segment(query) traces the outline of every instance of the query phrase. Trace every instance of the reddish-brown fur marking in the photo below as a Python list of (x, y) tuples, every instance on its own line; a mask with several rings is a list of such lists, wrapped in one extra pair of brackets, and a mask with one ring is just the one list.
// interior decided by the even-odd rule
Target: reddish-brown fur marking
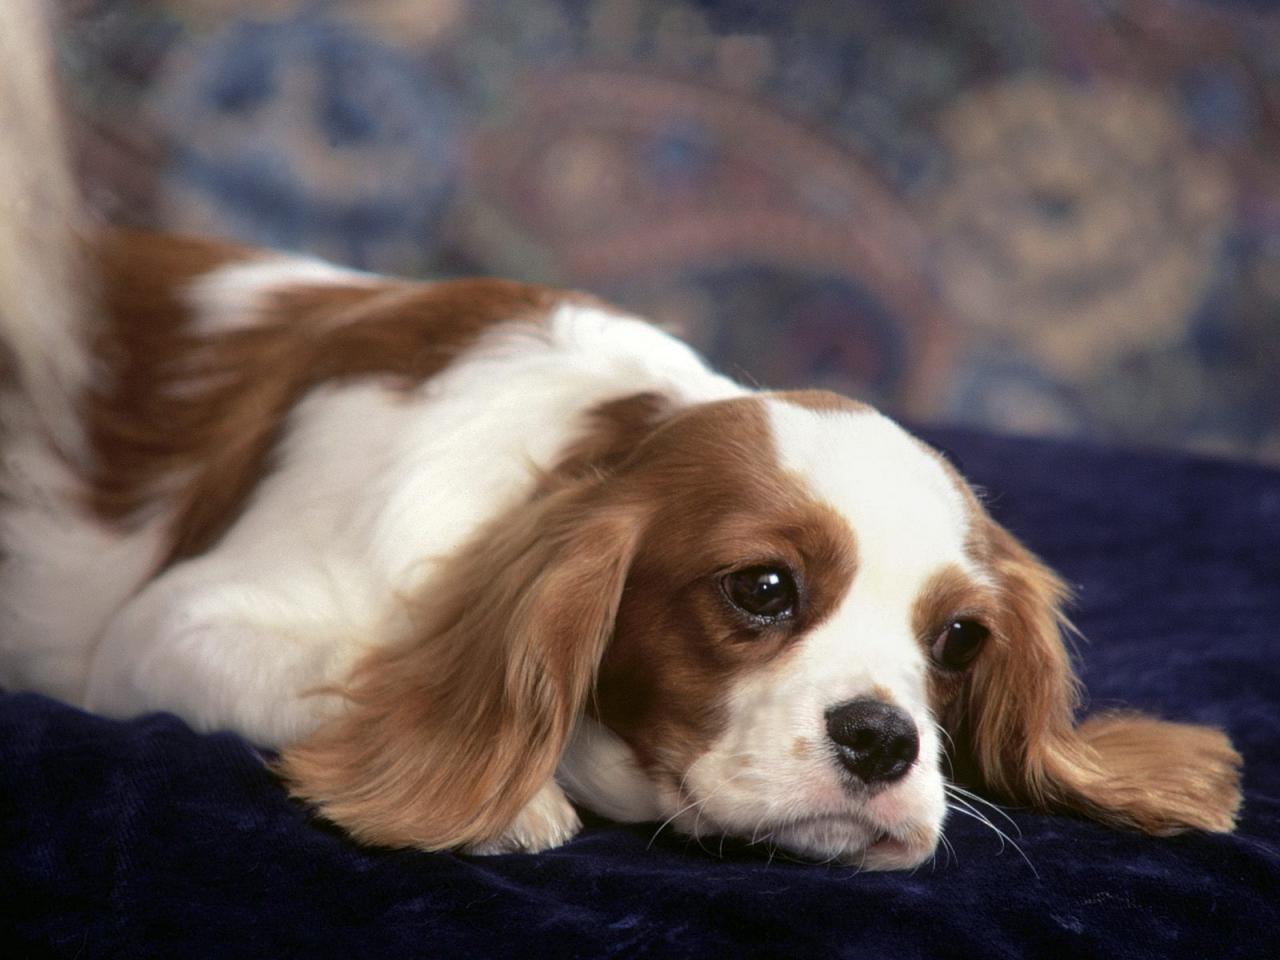
[[(984, 625), (996, 624), (997, 620), (995, 613), (999, 605), (991, 590), (975, 581), (968, 573), (956, 566), (948, 566), (940, 570), (926, 583), (913, 608), (911, 621), (913, 633), (927, 661), (932, 660), (933, 645), (952, 620), (971, 617)], [(936, 710), (940, 704), (949, 704), (963, 683), (963, 673), (931, 668), (929, 675), (930, 699)]]
[(389, 279), (371, 283), (300, 285), (273, 293), (251, 325), (204, 337), (192, 332), (190, 309), (182, 296), (193, 281), (219, 267), (260, 258), (262, 254), (223, 244), (130, 231), (105, 233), (98, 246), (109, 325), (99, 351), (109, 375), (106, 388), (91, 399), (89, 417), (98, 466), (91, 485), (91, 505), (100, 516), (123, 523), (163, 497), (175, 508), (168, 562), (198, 554), (217, 541), (242, 508), (250, 491), (265, 472), (287, 415), (305, 394), (323, 383), (360, 377), (385, 376), (413, 386), (439, 372), (494, 323), (541, 317), (561, 295), (549, 289), (495, 280), (467, 280), (423, 285)]
[(365, 842), (439, 850), (494, 840), (553, 774), (566, 739), (582, 709), (611, 630), (639, 526), (631, 508), (612, 503), (597, 483), (572, 483), (497, 521), (448, 565), (447, 588), (432, 596), (440, 608), (425, 610), (419, 633), (394, 647), (374, 653), (358, 669), (345, 692), (349, 709), (305, 740), (284, 751), (279, 767), (296, 795), (316, 805), (325, 816)]

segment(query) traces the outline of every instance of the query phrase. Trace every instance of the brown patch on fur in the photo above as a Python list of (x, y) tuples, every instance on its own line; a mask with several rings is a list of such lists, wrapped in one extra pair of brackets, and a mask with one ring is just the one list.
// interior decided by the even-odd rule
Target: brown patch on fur
[(1212, 728), (1169, 723), (1136, 714), (1104, 714), (1074, 725), (1080, 690), (1061, 637), (1068, 626), (1060, 610), (1068, 591), (1059, 579), (999, 525), (987, 518), (980, 532), (980, 554), (1002, 588), (993, 634), (951, 704), (935, 704), (962, 753), (957, 768), (994, 792), (1041, 809), (1073, 811), (1112, 824), (1162, 835), (1193, 829), (1231, 831), (1239, 804), (1239, 756), (1222, 733)]
[(876, 684), (871, 687), (869, 692), (871, 697), (887, 704), (895, 704), (895, 700), (892, 691), (880, 684)]
[(931, 577), (917, 598), (912, 613), (912, 628), (927, 654), (938, 632), (957, 618), (972, 617), (986, 623), (994, 614), (994, 599), (989, 590), (958, 566), (950, 565), (940, 570)]
[(643, 392), (604, 403), (588, 413), (586, 428), (578, 439), (564, 451), (548, 482), (557, 482), (557, 478), (582, 476), (588, 474), (604, 476), (621, 464), (652, 431), (657, 424), (672, 412), (672, 400), (657, 392)]
[(91, 505), (100, 516), (124, 523), (163, 496), (175, 512), (167, 563), (200, 553), (216, 541), (239, 514), (251, 490), (267, 468), (287, 415), (301, 398), (320, 384), (381, 375), (412, 386), (438, 373), (494, 323), (540, 317), (559, 296), (549, 289), (495, 280), (418, 284), (395, 280), (287, 287), (270, 296), (252, 326), (202, 337), (190, 329), (191, 312), (182, 295), (192, 281), (221, 266), (263, 256), (242, 247), (121, 230), (104, 235), (98, 247), (109, 327), (99, 352), (110, 375), (108, 388), (91, 399), (91, 435), (99, 465), (91, 486)]
[[(932, 576), (916, 599), (911, 620), (913, 632), (927, 660), (932, 661), (932, 649), (941, 632), (954, 620), (960, 618), (973, 618), (990, 627), (995, 625), (997, 604), (990, 591), (958, 566), (948, 565)], [(929, 675), (930, 700), (937, 712), (948, 704), (958, 693), (964, 674), (931, 668)]]
[[(603, 662), (593, 711), (630, 745), (646, 769), (677, 781), (692, 760), (708, 747), (725, 724), (724, 695), (735, 677), (771, 663), (793, 648), (796, 638), (819, 625), (838, 605), (852, 581), (855, 567), (854, 537), (842, 518), (827, 506), (810, 499), (794, 478), (777, 466), (767, 416), (759, 400), (745, 399), (701, 406), (673, 417), (639, 450), (631, 465), (646, 475), (644, 497), (659, 505), (638, 551), (619, 612), (616, 636)], [(721, 580), (730, 571), (764, 563), (779, 563), (796, 572), (803, 592), (796, 620), (764, 628), (749, 622), (724, 596)]]
[(349, 710), (282, 754), (279, 767), (296, 795), (316, 805), (325, 816), (367, 843), (435, 850), (481, 843), (497, 838), (555, 771), (566, 739), (581, 712), (609, 636), (640, 527), (634, 511), (611, 502), (607, 486), (576, 482), (498, 520), (448, 565), (448, 590), (430, 592), (431, 605), (417, 634), (401, 645), (372, 654), (357, 670), (346, 692)]

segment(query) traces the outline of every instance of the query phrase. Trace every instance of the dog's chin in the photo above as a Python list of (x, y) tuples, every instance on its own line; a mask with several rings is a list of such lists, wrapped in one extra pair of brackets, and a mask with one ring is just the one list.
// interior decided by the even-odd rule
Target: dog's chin
[(809, 861), (844, 864), (871, 871), (908, 870), (916, 868), (934, 856), (941, 829), (923, 824), (902, 824), (890, 830), (851, 816), (837, 815), (822, 815), (772, 825), (760, 824), (747, 836), (742, 830), (726, 829), (712, 823), (703, 815), (697, 823), (682, 824), (684, 831), (696, 837), (717, 834), (742, 837), (753, 845)]
[(822, 817), (782, 825), (772, 830), (772, 842), (792, 854), (815, 861), (843, 863), (867, 870), (903, 870), (916, 868), (933, 856), (938, 842), (939, 831), (925, 826), (905, 825), (890, 831), (848, 818)]

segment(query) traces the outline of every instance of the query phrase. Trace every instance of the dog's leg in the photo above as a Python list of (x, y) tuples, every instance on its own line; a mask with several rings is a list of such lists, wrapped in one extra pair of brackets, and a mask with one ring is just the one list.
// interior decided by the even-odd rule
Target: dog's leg
[(359, 645), (340, 636), (343, 622), (322, 590), (274, 589), (271, 583), (203, 577), (199, 562), (178, 567), (151, 583), (115, 615), (102, 637), (93, 657), (84, 705), (94, 711), (122, 718), (157, 709), (177, 713), (199, 730), (234, 729), (260, 745), (279, 746), (305, 735), (334, 711), (339, 699), (331, 685), (343, 676)]
[(465, 847), (464, 852), (480, 855), (490, 855), (515, 852), (532, 853), (560, 846), (577, 834), (581, 827), (580, 819), (560, 786), (553, 780), (549, 780), (517, 815), (508, 827), (497, 837)]

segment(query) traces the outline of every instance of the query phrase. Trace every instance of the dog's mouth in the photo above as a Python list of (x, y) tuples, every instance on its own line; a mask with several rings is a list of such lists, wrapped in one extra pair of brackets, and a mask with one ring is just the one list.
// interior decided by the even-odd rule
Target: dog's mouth
[(780, 845), (814, 859), (839, 862), (870, 870), (893, 870), (914, 868), (929, 859), (937, 847), (939, 831), (922, 825), (906, 824), (890, 829), (852, 817), (822, 817), (785, 825), (775, 831), (775, 836)]
[[(910, 823), (888, 828), (851, 814), (822, 814), (758, 827), (751, 832), (749, 843), (780, 850), (810, 861), (843, 864), (866, 870), (905, 870), (917, 867), (932, 857), (938, 844), (939, 829), (920, 824)], [(723, 835), (745, 837), (743, 830), (727, 828), (710, 821), (704, 815), (695, 828), (688, 824), (683, 828), (694, 836)]]
[(936, 848), (937, 840), (907, 840), (884, 832), (868, 846), (865, 851), (868, 869), (909, 869), (917, 866), (932, 856)]

